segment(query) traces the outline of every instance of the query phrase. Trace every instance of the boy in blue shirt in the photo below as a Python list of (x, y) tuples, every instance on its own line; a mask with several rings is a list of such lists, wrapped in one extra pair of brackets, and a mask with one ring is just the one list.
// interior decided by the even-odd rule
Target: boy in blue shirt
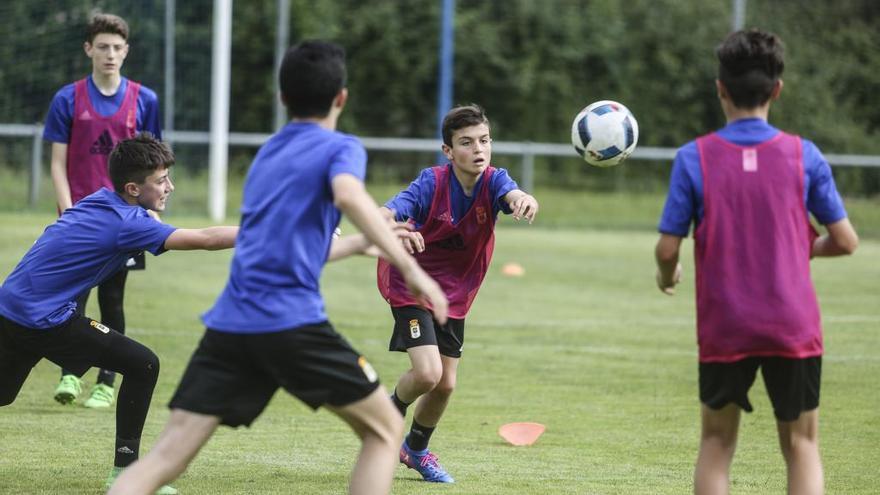
[[(0, 407), (13, 402), (34, 365), (45, 358), (79, 376), (95, 366), (123, 374), (116, 415), (117, 425), (114, 466), (107, 484), (138, 457), (140, 439), (159, 369), (159, 359), (150, 349), (101, 323), (82, 315), (77, 306), (78, 296), (114, 274), (133, 256), (145, 250), (157, 256), (167, 250), (214, 249), (231, 248), (234, 242), (238, 227), (213, 227), (202, 229), (177, 229), (154, 219), (146, 210), (162, 212), (174, 187), (168, 172), (175, 159), (169, 147), (144, 133), (134, 138), (121, 141), (110, 155), (110, 173), (115, 191), (102, 188), (64, 211), (58, 220), (45, 230), (0, 287)], [(175, 489), (165, 486), (158, 493), (176, 493)]]
[[(446, 300), (441, 290), (405, 251), (363, 185), (367, 153), (356, 137), (335, 131), (337, 120), (347, 100), (345, 56), (341, 46), (308, 40), (287, 51), (280, 70), (281, 97), (293, 118), (258, 151), (246, 179), (241, 210), (241, 229), (228, 283), (213, 307), (202, 316), (207, 329), (171, 401), (171, 418), (152, 451), (120, 477), (109, 493), (145, 494), (179, 476), (219, 425), (249, 425), (261, 413), (279, 386), (314, 409), (324, 406), (349, 424), (363, 444), (348, 487), (352, 494), (381, 494), (389, 492), (403, 423), (372, 368), (328, 323), (318, 283), (324, 263), (366, 249), (368, 239), (401, 271), (414, 293), (432, 302), (437, 320), (446, 321)], [(342, 212), (365, 234), (332, 240)]]

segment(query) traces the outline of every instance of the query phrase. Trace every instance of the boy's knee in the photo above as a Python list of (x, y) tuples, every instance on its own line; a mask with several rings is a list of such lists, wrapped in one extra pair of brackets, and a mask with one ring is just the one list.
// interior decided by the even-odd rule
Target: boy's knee
[(390, 448), (396, 449), (399, 445), (404, 432), (404, 417), (389, 403), (381, 408), (372, 412), (369, 416), (359, 416), (357, 420), (352, 423), (355, 432), (362, 442), (374, 444), (382, 444)]
[(156, 379), (158, 378), (160, 367), (160, 363), (159, 359), (157, 355), (151, 351), (149, 351), (149, 355), (145, 363), (146, 371), (150, 376)]
[(413, 382), (417, 389), (423, 393), (434, 390), (441, 383), (442, 373), (442, 369), (424, 368), (413, 369)]
[(433, 389), (434, 393), (443, 395), (448, 396), (452, 395), (456, 385), (456, 382), (454, 378), (443, 378)]
[(719, 428), (704, 428), (702, 434), (702, 442), (705, 444), (711, 444), (718, 448), (729, 450), (735, 449), (737, 441), (737, 432), (735, 429)]
[(389, 414), (383, 415), (383, 420), (377, 423), (373, 429), (372, 434), (379, 440), (396, 448), (399, 446), (400, 440), (404, 434), (405, 425), (404, 418), (395, 410), (395, 414)]
[(816, 438), (812, 438), (804, 435), (780, 435), (780, 447), (787, 458), (790, 455), (800, 455), (811, 454), (814, 452), (818, 452), (818, 442)]
[[(123, 375), (129, 377), (138, 376), (143, 380), (155, 383), (158, 379), (160, 368), (160, 362), (158, 356), (148, 348), (144, 347), (144, 351), (140, 354), (139, 358), (130, 365), (127, 373), (123, 372)], [(139, 363), (136, 365), (133, 363)]]

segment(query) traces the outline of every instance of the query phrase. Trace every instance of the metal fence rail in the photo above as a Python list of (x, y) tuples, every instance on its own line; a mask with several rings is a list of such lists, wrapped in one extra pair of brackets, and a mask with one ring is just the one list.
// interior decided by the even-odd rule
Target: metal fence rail
[[(524, 189), (530, 191), (534, 189), (534, 156), (561, 156), (572, 157), (576, 156), (572, 146), (568, 144), (523, 142), (493, 141), (492, 153), (507, 155), (517, 155), (521, 157), (521, 183)], [(37, 202), (42, 170), (43, 152), (42, 138), (43, 124), (0, 124), (0, 137), (11, 137), (28, 138), (32, 140), (31, 162), (29, 184), (29, 204), (33, 206)], [(368, 150), (438, 152), (441, 143), (436, 139), (361, 137), (361, 141)], [(880, 155), (825, 154), (825, 157), (832, 166), (880, 167)], [(208, 145), (210, 141), (210, 133), (206, 131), (171, 130), (162, 134), (167, 142)], [(676, 148), (638, 146), (632, 156), (636, 160), (671, 161), (674, 157)], [(228, 136), (228, 145), (257, 147), (261, 146), (271, 135), (267, 133), (244, 133), (230, 132)]]

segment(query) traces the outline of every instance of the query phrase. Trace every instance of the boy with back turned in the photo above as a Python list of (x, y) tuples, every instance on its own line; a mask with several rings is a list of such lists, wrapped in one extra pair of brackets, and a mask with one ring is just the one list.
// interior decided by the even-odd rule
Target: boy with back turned
[[(699, 382), (702, 424), (701, 443), (694, 476), (695, 494), (720, 494), (729, 492), (729, 469), (735, 450), (741, 409), (751, 413), (748, 392), (760, 368), (774, 410), (780, 445), (788, 472), (788, 494), (821, 494), (824, 482), (818, 447), (818, 411), (823, 345), (818, 303), (810, 277), (810, 258), (852, 254), (859, 241), (847, 217), (827, 162), (813, 142), (778, 130), (767, 122), (770, 105), (782, 93), (783, 45), (775, 34), (754, 29), (732, 33), (715, 51), (720, 63), (716, 88), (728, 125), (680, 147), (674, 162), (669, 193), (659, 226), (660, 236), (655, 252), (658, 268), (656, 279), (659, 289), (671, 295), (680, 278), (679, 247), (694, 222)], [(819, 237), (810, 224), (809, 213), (825, 226), (827, 234)]]

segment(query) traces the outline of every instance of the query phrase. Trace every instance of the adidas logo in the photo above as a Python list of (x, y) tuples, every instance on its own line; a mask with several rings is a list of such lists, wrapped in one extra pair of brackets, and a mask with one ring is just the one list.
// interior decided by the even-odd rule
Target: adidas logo
[(127, 447), (128, 446), (124, 446), (117, 449), (118, 454), (119, 453), (126, 454), (134, 454), (134, 451)]
[(87, 111), (89, 110), (85, 110), (80, 116), (80, 120), (92, 120), (91, 114)]
[(114, 144), (112, 139), (108, 131), (104, 130), (102, 134), (98, 138), (90, 147), (90, 154), (96, 154), (109, 155), (113, 148)]

